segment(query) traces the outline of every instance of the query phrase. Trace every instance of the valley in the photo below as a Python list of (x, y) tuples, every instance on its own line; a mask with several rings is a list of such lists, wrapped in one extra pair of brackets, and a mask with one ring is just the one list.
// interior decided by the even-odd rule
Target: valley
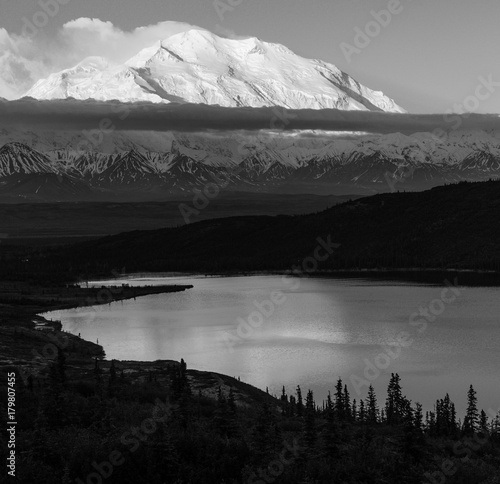
[[(35, 245), (50, 244), (56, 242), (75, 242), (79, 240), (98, 237), (136, 230), (150, 230), (177, 226), (202, 220), (243, 215), (276, 215), (281, 214), (296, 215), (321, 211), (338, 203), (357, 198), (355, 195), (347, 196), (285, 195), (248, 193), (222, 193), (216, 198), (211, 200), (203, 210), (194, 210), (194, 195), (161, 202), (118, 202), (0, 203), (0, 220), (2, 221), (0, 238), (4, 244), (9, 243)], [(181, 211), (182, 206), (186, 207), (186, 220)]]

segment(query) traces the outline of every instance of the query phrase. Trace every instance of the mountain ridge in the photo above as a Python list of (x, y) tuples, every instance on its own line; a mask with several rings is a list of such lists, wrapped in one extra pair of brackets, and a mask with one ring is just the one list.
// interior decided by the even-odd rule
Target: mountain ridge
[(493, 271), (497, 281), (500, 273), (500, 228), (497, 222), (500, 215), (500, 181), (478, 183), (461, 183), (438, 187), (422, 192), (380, 194), (341, 203), (325, 210), (307, 215), (241, 216), (214, 219), (157, 230), (136, 230), (66, 247), (63, 251), (53, 251), (54, 262), (48, 258), (34, 260), (21, 269), (29, 274), (52, 270), (55, 263), (71, 269), (64, 274), (64, 279), (109, 276), (115, 267), (125, 267), (125, 272), (166, 272), (229, 273), (255, 271), (285, 271), (292, 272), (313, 254), (320, 237), (330, 249), (330, 257), (314, 264), (316, 271), (351, 271), (372, 270)]
[[(224, 189), (230, 191), (281, 193), (309, 193), (336, 195), (354, 194), (363, 195), (398, 190), (421, 190), (462, 180), (482, 181), (500, 177), (500, 139), (494, 132), (452, 132), (446, 140), (437, 141), (428, 133), (418, 133), (408, 136), (397, 133), (342, 138), (333, 136), (304, 137), (284, 134), (280, 136), (256, 137), (235, 133), (230, 138), (204, 133), (179, 133), (115, 132), (110, 134), (102, 151), (80, 151), (74, 148), (82, 139), (82, 132), (33, 133), (3, 130), (0, 134), (0, 197), (5, 177), (15, 174), (29, 176), (38, 173), (54, 173), (79, 180), (90, 186), (90, 192), (80, 190), (74, 193), (113, 199), (130, 195), (159, 199), (178, 194), (189, 194), (194, 189), (203, 190), (207, 184), (219, 179), (225, 180)], [(11, 189), (8, 197), (15, 196)]]
[(52, 74), (45, 79), (40, 79), (25, 95), (40, 100), (73, 98), (81, 100), (92, 99), (105, 101), (116, 100), (123, 102), (149, 101), (156, 103), (180, 102), (209, 104), (230, 107), (253, 107), (276, 106), (292, 109), (335, 109), (397, 112), (402, 113), (407, 112), (381, 92), (372, 90), (362, 85), (332, 64), (299, 56), (283, 45), (264, 42), (254, 37), (238, 40), (223, 38), (204, 30), (192, 29), (161, 40), (141, 51), (121, 65), (113, 65), (102, 57), (92, 57), (84, 59), (74, 67)]

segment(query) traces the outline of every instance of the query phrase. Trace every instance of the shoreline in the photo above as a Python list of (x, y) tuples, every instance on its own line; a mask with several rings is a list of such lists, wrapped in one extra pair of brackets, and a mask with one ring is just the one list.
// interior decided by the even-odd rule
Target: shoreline
[(5, 282), (0, 284), (0, 326), (12, 326), (17, 327), (21, 326), (32, 329), (44, 325), (53, 329), (61, 330), (61, 323), (57, 321), (50, 321), (44, 318), (43, 314), (54, 311), (109, 304), (115, 302), (149, 295), (183, 291), (192, 288), (192, 285), (184, 285), (130, 286), (126, 284), (84, 288), (77, 285), (68, 284), (59, 286), (45, 287), (23, 283), (11, 283)]
[(57, 348), (68, 350), (68, 358), (75, 367), (91, 365), (95, 358), (106, 359), (104, 347), (63, 330), (61, 321), (47, 319), (42, 315), (52, 311), (106, 304), (148, 295), (183, 291), (194, 287), (190, 285), (170, 285), (131, 287), (126, 285), (118, 286), (103, 286), (95, 288), (83, 288), (69, 285), (46, 288), (36, 285), (29, 285), (25, 283), (4, 283), (0, 284), (0, 368), (12, 366), (22, 370), (25, 376), (29, 374), (38, 375), (52, 359)]
[(442, 286), (446, 280), (453, 280), (457, 277), (460, 285), (470, 287), (500, 287), (500, 272), (467, 269), (413, 268), (402, 268), (400, 269), (368, 269), (326, 270), (304, 273), (297, 273), (292, 270), (242, 271), (228, 271), (217, 273), (174, 272), (170, 273), (160, 272), (142, 272), (123, 274), (123, 279), (97, 278), (88, 281), (96, 283), (103, 281), (120, 281), (146, 279), (181, 278), (194, 278), (198, 277), (211, 278), (266, 276), (276, 276), (342, 279), (358, 279), (375, 282), (379, 281), (392, 282), (406, 282), (412, 284)]

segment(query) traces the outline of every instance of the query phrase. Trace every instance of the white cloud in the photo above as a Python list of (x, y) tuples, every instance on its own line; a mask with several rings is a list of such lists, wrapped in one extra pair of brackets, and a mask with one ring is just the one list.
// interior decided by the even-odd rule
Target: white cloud
[(196, 27), (189, 24), (169, 21), (137, 28), (131, 31), (124, 31), (110, 23), (97, 19), (79, 18), (63, 25), (54, 38), (48, 39), (40, 35), (33, 36), (11, 34), (4, 29), (0, 29), (0, 96), (9, 99), (20, 98), (37, 81), (53, 73), (73, 66), (85, 58), (91, 56), (102, 56), (114, 63), (122, 63), (143, 49), (152, 45), (157, 41)]

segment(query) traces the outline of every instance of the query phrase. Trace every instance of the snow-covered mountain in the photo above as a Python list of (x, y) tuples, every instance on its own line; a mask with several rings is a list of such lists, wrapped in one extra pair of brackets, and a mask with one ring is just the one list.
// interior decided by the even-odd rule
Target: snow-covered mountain
[(111, 65), (106, 59), (99, 57), (87, 58), (74, 67), (54, 74), (37, 82), (25, 95), (40, 100), (64, 99), (70, 97), (80, 100), (94, 99), (103, 101), (116, 100), (124, 102), (147, 101), (158, 103), (198, 103), (234, 107), (245, 106), (249, 107), (280, 106), (292, 109), (320, 109), (333, 108), (347, 110), (406, 112), (382, 92), (372, 90), (362, 85), (333, 65), (319, 60), (306, 59), (295, 54), (283, 45), (264, 42), (256, 38), (238, 40), (223, 38), (204, 30), (193, 29), (167, 38), (140, 52), (123, 65)]
[[(147, 133), (117, 132), (110, 135), (107, 145), (110, 151), (77, 151), (73, 147), (79, 145), (79, 135), (74, 132), (53, 132), (21, 133), (4, 130), (0, 133), (0, 194), (12, 195), (18, 187), (23, 187), (23, 198), (30, 187), (37, 191), (42, 179), (47, 192), (67, 195), (74, 189), (75, 199), (104, 198), (127, 199), (132, 195), (136, 198), (151, 199), (190, 194), (196, 189), (202, 190), (213, 182), (228, 191), (254, 191), (329, 194), (366, 194), (399, 190), (423, 190), (437, 185), (464, 180), (484, 180), (500, 177), (500, 136), (496, 133), (460, 131), (452, 132), (447, 139), (435, 140), (430, 133), (417, 133), (409, 137), (400, 133), (343, 138), (331, 136), (300, 137), (294, 134), (257, 139), (240, 133), (231, 138), (211, 133), (164, 133), (161, 139)], [(151, 147), (144, 146), (147, 139), (152, 141)], [(44, 173), (52, 176), (43, 179)]]
[(53, 173), (56, 171), (51, 165), (50, 160), (44, 155), (21, 143), (14, 142), (5, 145), (0, 148), (0, 178), (15, 174)]

